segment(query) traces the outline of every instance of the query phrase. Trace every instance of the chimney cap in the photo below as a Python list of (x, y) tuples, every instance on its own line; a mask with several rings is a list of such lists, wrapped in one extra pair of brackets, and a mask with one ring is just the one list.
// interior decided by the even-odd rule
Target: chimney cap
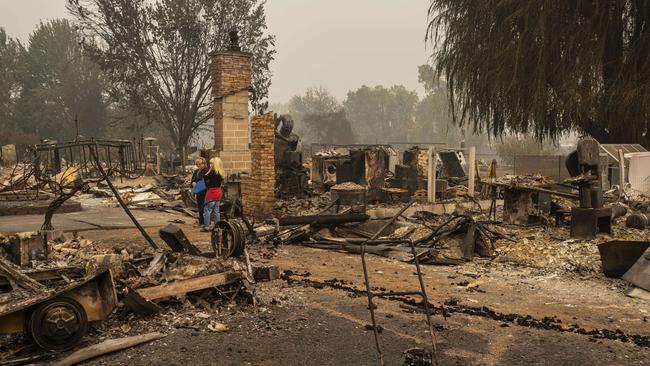
[(244, 51), (243, 52), (239, 43), (239, 36), (237, 30), (232, 30), (228, 32), (228, 37), (229, 41), (224, 50), (219, 50), (221, 51), (216, 50), (209, 53), (210, 56), (225, 55), (237, 55), (251, 58), (251, 53)]
[(239, 44), (239, 40), (238, 31), (236, 30), (232, 30), (228, 32), (229, 40), (228, 51), (235, 51), (240, 52), (241, 48)]

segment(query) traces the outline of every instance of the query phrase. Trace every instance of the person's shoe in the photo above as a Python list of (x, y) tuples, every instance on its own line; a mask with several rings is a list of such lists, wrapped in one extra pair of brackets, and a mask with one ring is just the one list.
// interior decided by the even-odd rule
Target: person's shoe
[(208, 232), (211, 230), (208, 227), (204, 226), (202, 226), (200, 230), (202, 232)]

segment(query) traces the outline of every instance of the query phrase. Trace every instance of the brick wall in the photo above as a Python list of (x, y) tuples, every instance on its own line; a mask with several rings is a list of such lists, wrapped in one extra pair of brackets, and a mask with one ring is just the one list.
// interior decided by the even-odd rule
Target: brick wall
[(243, 177), (241, 182), (242, 196), (244, 207), (248, 215), (263, 218), (273, 215), (273, 205), (275, 202), (275, 165), (274, 156), (275, 128), (273, 113), (268, 113), (260, 116), (254, 116), (251, 120), (251, 172), (250, 176)]
[(229, 51), (225, 52), (218, 52), (211, 54), (212, 58), (211, 74), (212, 80), (212, 96), (214, 97), (215, 149), (224, 163), (224, 167), (228, 174), (243, 172), (249, 172), (251, 168), (251, 159), (249, 147), (249, 125), (248, 106), (249, 90), (251, 86), (251, 69), (250, 54), (242, 52)]

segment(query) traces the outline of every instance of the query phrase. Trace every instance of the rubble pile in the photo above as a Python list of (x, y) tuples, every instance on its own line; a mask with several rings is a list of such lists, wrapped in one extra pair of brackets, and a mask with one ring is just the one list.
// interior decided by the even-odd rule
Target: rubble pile
[(646, 195), (641, 192), (630, 189), (630, 190), (626, 191), (625, 195), (624, 200), (629, 207), (634, 211), (645, 213), (650, 213), (650, 196)]
[(19, 191), (24, 190), (30, 187), (33, 187), (35, 183), (34, 177), (29, 174), (31, 168), (29, 165), (20, 163), (12, 167), (4, 167), (0, 166), (0, 192)]
[(428, 211), (416, 211), (410, 216), (403, 215), (380, 232), (376, 238), (370, 239), (391, 217), (382, 213), (392, 212), (389, 204), (370, 205), (365, 213), (356, 211), (357, 207), (343, 206), (337, 207), (340, 211), (336, 213), (326, 212), (334, 209), (331, 205), (314, 216), (313, 209), (302, 211), (293, 216), (285, 216), (279, 219), (280, 229), (275, 231), (266, 239), (278, 245), (286, 244), (297, 245), (355, 253), (359, 253), (362, 244), (366, 246), (366, 252), (406, 262), (413, 261), (411, 243), (415, 246), (417, 255), (421, 262), (433, 264), (459, 264), (466, 260), (471, 260), (474, 255), (489, 257), (494, 255), (495, 241), (509, 236), (491, 227), (494, 223), (484, 220), (476, 220), (469, 215), (469, 210), (459, 208), (459, 212), (451, 216), (437, 215)]
[(507, 174), (497, 178), (495, 183), (511, 186), (541, 187), (545, 187), (555, 184), (557, 183), (553, 180), (540, 174), (530, 175), (513, 175)]
[[(397, 206), (385, 203), (369, 205), (365, 208), (371, 217), (361, 222), (345, 222), (346, 218), (357, 207), (341, 206), (336, 214), (326, 193), (311, 199), (277, 201), (276, 208), (286, 218), (314, 215), (314, 223), (308, 224), (283, 226), (262, 239), (280, 245), (299, 245), (355, 253), (360, 252), (360, 243), (365, 241), (367, 252), (406, 262), (412, 262), (410, 243), (414, 243), (421, 263), (429, 264), (458, 265), (478, 257), (541, 269), (553, 273), (570, 273), (595, 277), (602, 276), (602, 266), (598, 245), (613, 240), (650, 241), (650, 232), (627, 227), (625, 217), (613, 220), (613, 233), (599, 235), (592, 239), (572, 238), (568, 228), (547, 213), (542, 223), (528, 226), (504, 224), (497, 220), (489, 220), (487, 213), (471, 202), (462, 202), (451, 215), (440, 215), (426, 210), (422, 204), (413, 204), (410, 216), (403, 215), (390, 226), (375, 241), (366, 241)], [(552, 182), (543, 177), (523, 178), (515, 178), (518, 184), (543, 185)], [(557, 207), (568, 208), (575, 207), (577, 202), (563, 197), (553, 197), (552, 201)], [(319, 215), (339, 215), (343, 222), (329, 223), (319, 222)], [(494, 216), (500, 217), (504, 208), (499, 205)], [(357, 188), (355, 183), (348, 185), (353, 189)]]
[[(140, 177), (113, 182), (102, 171), (103, 181), (85, 182), (86, 189), (71, 192), (71, 196), (87, 205), (121, 206), (151, 246), (93, 242), (74, 233), (58, 234), (48, 231), (0, 237), (0, 281), (0, 322), (18, 314), (24, 318), (40, 312), (31, 310), (66, 293), (81, 302), (89, 291), (102, 300), (104, 312), (91, 313), (87, 320), (102, 321), (92, 327), (91, 336), (103, 339), (184, 328), (214, 332), (229, 331), (224, 319), (256, 300), (251, 284), (262, 279), (278, 278), (277, 268), (261, 267), (251, 263), (245, 245), (256, 242), (278, 255), (280, 246), (300, 246), (359, 255), (367, 255), (375, 255), (415, 265), (421, 281), (420, 264), (454, 266), (477, 260), (477, 265), (490, 264), (525, 266), (531, 270), (588, 277), (609, 276), (605, 246), (643, 248), (650, 240), (650, 197), (621, 186), (603, 194), (599, 176), (591, 174), (592, 164), (582, 163), (570, 182), (576, 186), (562, 185), (542, 175), (507, 175), (471, 183), (463, 153), (455, 150), (436, 152), (434, 175), (428, 172), (428, 149), (410, 148), (390, 172), (393, 149), (383, 146), (349, 148), (326, 146), (312, 155), (312, 190), (303, 186), (302, 168), (289, 175), (290, 167), (302, 166), (302, 157), (294, 147), (283, 154), (285, 174), (298, 179), (291, 184), (276, 186), (275, 192), (265, 183), (264, 202), (272, 205), (272, 212), (263, 211), (258, 204), (243, 206), (258, 196), (248, 180), (236, 175), (225, 184), (221, 219), (212, 229), (210, 244), (193, 245), (177, 226), (169, 225), (158, 231), (168, 247), (159, 248), (131, 214), (130, 208), (180, 211), (195, 218), (197, 206), (186, 175)], [(37, 188), (26, 177), (4, 169), (0, 178), (0, 190)], [(643, 277), (646, 266), (628, 276), (628, 268), (648, 255), (640, 253), (617, 276), (644, 290), (637, 278)], [(272, 173), (268, 164), (260, 164), (260, 151), (254, 155), (253, 166)], [(436, 177), (434, 200), (430, 201), (427, 192), (430, 177)], [(46, 349), (63, 350), (36, 338), (35, 343)], [(22, 330), (26, 321), (4, 322)], [(273, 125), (268, 122), (263, 135), (273, 136)], [(54, 193), (51, 186), (38, 188)], [(480, 189), (468, 191), (476, 182)], [(145, 321), (142, 315), (156, 315)]]
[[(163, 186), (155, 185), (151, 184), (140, 184), (133, 186), (123, 186), (117, 189), (124, 202), (133, 207), (159, 207), (167, 205), (182, 205), (182, 201), (181, 188), (174, 188), (170, 186)], [(104, 184), (100, 183), (90, 189), (89, 193), (92, 197), (105, 198), (102, 202), (104, 205), (117, 207), (118, 203), (112, 191)]]
[[(227, 257), (222, 248), (220, 257), (213, 252), (203, 252), (189, 242), (184, 245), (194, 249), (189, 252), (170, 245), (172, 251), (132, 245), (114, 247), (82, 238), (75, 233), (50, 235), (46, 241), (39, 233), (27, 233), (20, 236), (0, 236), (0, 321), (8, 323), (23, 310), (41, 306), (57, 296), (68, 296), (86, 305), (86, 296), (94, 296), (92, 303), (100, 303), (105, 312), (99, 316), (85, 306), (89, 320), (102, 320), (91, 327), (91, 336), (97, 336), (101, 340), (109, 336), (138, 334), (147, 331), (165, 331), (171, 328), (205, 329), (209, 331), (220, 332), (229, 330), (219, 319), (227, 314), (255, 301), (250, 286), (257, 281), (278, 278), (277, 268), (253, 265), (246, 259)], [(22, 240), (18, 249), (30, 251), (28, 245), (41, 245), (47, 248), (47, 257), (33, 258), (21, 266), (10, 263), (7, 259), (15, 259), (11, 252), (15, 246), (14, 240)], [(7, 349), (24, 349), (20, 338), (4, 338), (0, 347)], [(50, 350), (67, 349), (74, 345), (75, 341), (63, 348), (34, 338), (37, 345)], [(159, 314), (155, 321), (141, 319), (139, 314)], [(100, 295), (92, 295), (92, 288), (99, 289)], [(110, 299), (116, 295), (120, 303)], [(21, 352), (5, 353), (15, 356)]]
[(275, 212), (282, 215), (308, 215), (317, 213), (328, 206), (330, 202), (330, 198), (328, 193), (325, 194), (317, 195), (305, 198), (295, 198), (279, 199), (275, 201), (274, 208)]

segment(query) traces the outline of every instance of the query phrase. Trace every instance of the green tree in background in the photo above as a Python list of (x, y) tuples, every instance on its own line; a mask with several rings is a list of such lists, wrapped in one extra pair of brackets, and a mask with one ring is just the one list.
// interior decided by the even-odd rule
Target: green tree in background
[(336, 99), (328, 90), (321, 86), (308, 88), (303, 95), (295, 95), (290, 99), (288, 107), (289, 112), (295, 120), (311, 114), (324, 114), (334, 112), (342, 106), (340, 104)]
[(511, 135), (500, 140), (496, 147), (497, 154), (502, 162), (507, 165), (513, 165), (515, 156), (524, 155), (550, 155), (557, 154), (557, 148), (550, 144), (541, 142), (531, 136)]
[(444, 81), (440, 80), (431, 66), (426, 64), (418, 66), (418, 80), (423, 86), (425, 90), (425, 96), (420, 101), (417, 106), (415, 114), (415, 126), (412, 141), (419, 142), (443, 142), (450, 146), (456, 147), (459, 143), (461, 138), (460, 128), (454, 125), (449, 111), (448, 96)]
[(255, 111), (266, 108), (265, 100), (270, 82), (269, 66), (274, 54), (274, 37), (265, 33), (267, 28), (263, 1), (253, 0), (68, 0), (68, 8), (75, 17), (85, 35), (87, 49), (110, 77), (111, 83), (110, 95), (123, 109), (135, 112), (158, 124), (166, 130), (177, 149), (187, 146), (189, 140), (201, 125), (211, 120), (213, 111), (210, 89), (210, 51), (225, 50), (229, 42), (228, 31), (239, 30), (241, 49), (252, 53), (253, 78), (250, 102)]
[[(46, 23), (41, 23), (29, 38), (29, 44), (16, 70), (21, 87), (16, 106), (16, 128), (26, 132), (32, 132), (43, 138), (66, 139), (74, 139), (77, 133), (77, 126), (81, 135), (99, 137), (103, 135), (107, 117), (107, 106), (104, 93), (105, 83), (99, 66), (83, 55), (80, 35), (67, 20), (53, 20)], [(75, 117), (78, 122), (75, 126)]]
[(381, 86), (369, 87), (365, 85), (356, 90), (348, 92), (344, 105), (347, 117), (351, 121), (353, 130), (360, 143), (374, 143), (405, 142), (409, 137), (408, 131), (413, 128), (418, 96), (416, 92), (408, 90), (403, 86), (397, 85), (387, 88)]
[(309, 114), (304, 117), (305, 123), (315, 135), (312, 141), (327, 144), (351, 144), (355, 142), (355, 136), (351, 126), (351, 122), (347, 119), (345, 110), (341, 107), (336, 110), (324, 113), (314, 114)]
[(15, 128), (15, 103), (20, 90), (20, 84), (18, 76), (18, 66), (24, 52), (24, 49), (20, 42), (7, 36), (4, 28), (0, 27), (0, 129), (6, 130)]
[(433, 58), (437, 72), (446, 79), (453, 116), (461, 126), (470, 124), (478, 130), (486, 131), (496, 137), (508, 132), (533, 134), (538, 138), (555, 139), (564, 132), (574, 129), (588, 133), (601, 142), (641, 143), (650, 148), (650, 136), (647, 132), (650, 113), (650, 5), (647, 1), (625, 0), (606, 1), (586, 0), (517, 0), (432, 0), (429, 10), (430, 21), (427, 36), (434, 46)]
[(290, 113), (294, 121), (295, 132), (300, 136), (303, 143), (324, 143), (321, 138), (326, 135), (331, 127), (327, 124), (333, 122), (332, 117), (342, 106), (328, 90), (321, 86), (308, 88), (303, 95), (296, 95), (291, 98), (286, 108), (286, 113)]
[(446, 82), (437, 74), (431, 65), (426, 64), (418, 66), (418, 80), (423, 86), (425, 90), (425, 96), (417, 106), (416, 115), (416, 127), (413, 134), (419, 138), (411, 140), (418, 142), (430, 142), (443, 143), (448, 147), (475, 146), (479, 155), (483, 157), (493, 154), (492, 145), (488, 135), (472, 129), (472, 126), (461, 126), (455, 123), (450, 112), (449, 96)]

